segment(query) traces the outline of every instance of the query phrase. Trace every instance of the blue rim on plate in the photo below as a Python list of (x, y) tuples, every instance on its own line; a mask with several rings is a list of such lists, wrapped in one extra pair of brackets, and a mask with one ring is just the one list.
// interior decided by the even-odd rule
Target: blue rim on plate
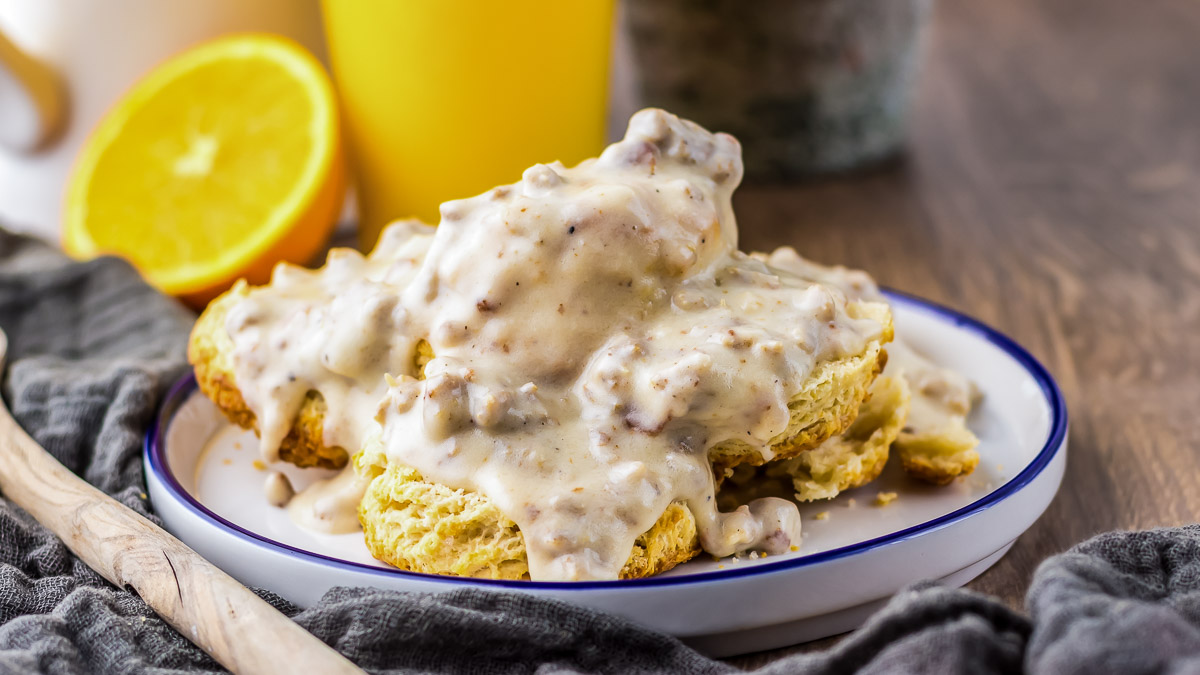
[(589, 590), (634, 587), (683, 585), (765, 574), (823, 563), (898, 543), (942, 528), (980, 512), (1007, 498), (1027, 485), (1045, 469), (1063, 444), (1068, 430), (1067, 408), (1059, 387), (1044, 366), (1012, 339), (979, 321), (936, 303), (890, 289), (884, 289), (890, 301), (949, 319), (956, 325), (980, 336), (1012, 357), (1037, 381), (1051, 409), (1052, 416), (1051, 431), (1044, 445), (1029, 465), (1004, 485), (970, 504), (935, 519), (875, 538), (834, 549), (754, 566), (677, 576), (604, 581), (558, 582), (484, 579), (438, 575), (383, 568), (336, 558), (294, 547), (247, 530), (221, 517), (200, 503), (183, 489), (167, 466), (161, 432), (182, 403), (199, 387), (193, 374), (186, 375), (171, 388), (147, 433), (144, 444), (144, 457), (151, 470), (174, 496), (191, 511), (241, 538), (268, 549), (325, 564), (381, 576), (401, 575), (424, 581), (444, 584), (448, 587), (470, 585), (506, 588), (556, 590)]

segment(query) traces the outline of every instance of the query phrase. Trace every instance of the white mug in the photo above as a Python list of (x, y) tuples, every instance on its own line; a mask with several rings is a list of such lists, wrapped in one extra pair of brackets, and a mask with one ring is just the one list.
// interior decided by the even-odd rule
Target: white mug
[(57, 241), (66, 181), (77, 153), (100, 118), (137, 79), (171, 56), (195, 44), (229, 32), (262, 31), (285, 35), (303, 44), (324, 60), (324, 49), (318, 0), (0, 0), (0, 226)]

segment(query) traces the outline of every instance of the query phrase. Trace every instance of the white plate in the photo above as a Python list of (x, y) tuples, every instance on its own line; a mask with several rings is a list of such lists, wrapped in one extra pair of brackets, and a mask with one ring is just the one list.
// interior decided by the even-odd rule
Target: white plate
[[(1066, 462), (1067, 413), (1059, 390), (1045, 369), (1009, 338), (973, 320), (922, 300), (890, 292), (898, 331), (919, 351), (969, 377), (984, 393), (968, 424), (980, 438), (981, 463), (972, 475), (940, 489), (908, 481), (892, 463), (878, 481), (825, 503), (803, 505), (804, 541), (799, 552), (766, 558), (716, 561), (705, 555), (659, 576), (637, 580), (596, 582), (525, 582), (466, 579), (404, 572), (373, 560), (358, 534), (322, 537), (295, 527), (284, 512), (265, 503), (262, 486), (266, 471), (253, 465), (257, 455), (254, 434), (230, 426), (189, 377), (174, 386), (146, 440), (145, 461), (149, 495), (168, 530), (244, 583), (272, 590), (302, 606), (314, 604), (329, 587), (362, 585), (409, 591), (439, 591), (470, 585), (543, 595), (611, 612), (677, 636), (713, 655), (730, 655), (793, 644), (851, 630), (896, 591), (915, 580), (930, 578), (961, 586), (991, 566), (1044, 511), (1058, 489)], [(323, 473), (289, 467), (283, 469), (299, 487)], [(883, 508), (872, 503), (879, 491), (896, 491), (900, 498)]]

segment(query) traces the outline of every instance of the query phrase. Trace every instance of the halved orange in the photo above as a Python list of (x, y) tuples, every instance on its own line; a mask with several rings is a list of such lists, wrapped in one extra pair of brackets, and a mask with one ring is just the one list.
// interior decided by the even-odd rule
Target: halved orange
[(325, 246), (343, 203), (346, 178), (335, 99), (330, 80), (319, 62), (301, 46), (284, 38), (261, 33), (224, 37), (191, 49), (163, 64), (134, 86), (97, 126), (78, 159), (67, 190), (63, 239), (64, 250), (79, 259), (114, 253), (131, 261), (154, 286), (200, 307), (243, 276), (253, 283), (266, 282), (276, 261), (307, 263)]

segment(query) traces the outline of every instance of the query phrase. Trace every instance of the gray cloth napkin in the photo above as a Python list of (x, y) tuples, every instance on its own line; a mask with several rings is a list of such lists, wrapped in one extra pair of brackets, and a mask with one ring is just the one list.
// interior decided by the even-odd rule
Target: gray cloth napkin
[[(793, 656), (763, 668), (759, 673), (1119, 673), (1200, 672), (1200, 525), (1181, 528), (1102, 535), (1050, 560), (1038, 570), (1027, 598), (1028, 616), (979, 594), (922, 583), (902, 591), (861, 629), (828, 651)], [(69, 468), (153, 520), (144, 494), (139, 445), (161, 393), (184, 369), (184, 346), (193, 315), (147, 287), (126, 264), (112, 258), (73, 264), (47, 246), (0, 231), (0, 325), (10, 338), (10, 364), (3, 382), (3, 396), (24, 428)], [(738, 670), (700, 655), (674, 639), (608, 615), (518, 594), (465, 589), (439, 594), (409, 594), (362, 588), (337, 588), (303, 612), (269, 592), (259, 591), (268, 601), (367, 670), (383, 673), (725, 673)], [(113, 587), (73, 557), (64, 545), (17, 507), (0, 498), (0, 673), (193, 673), (221, 671), (215, 663), (154, 615), (137, 596)]]

